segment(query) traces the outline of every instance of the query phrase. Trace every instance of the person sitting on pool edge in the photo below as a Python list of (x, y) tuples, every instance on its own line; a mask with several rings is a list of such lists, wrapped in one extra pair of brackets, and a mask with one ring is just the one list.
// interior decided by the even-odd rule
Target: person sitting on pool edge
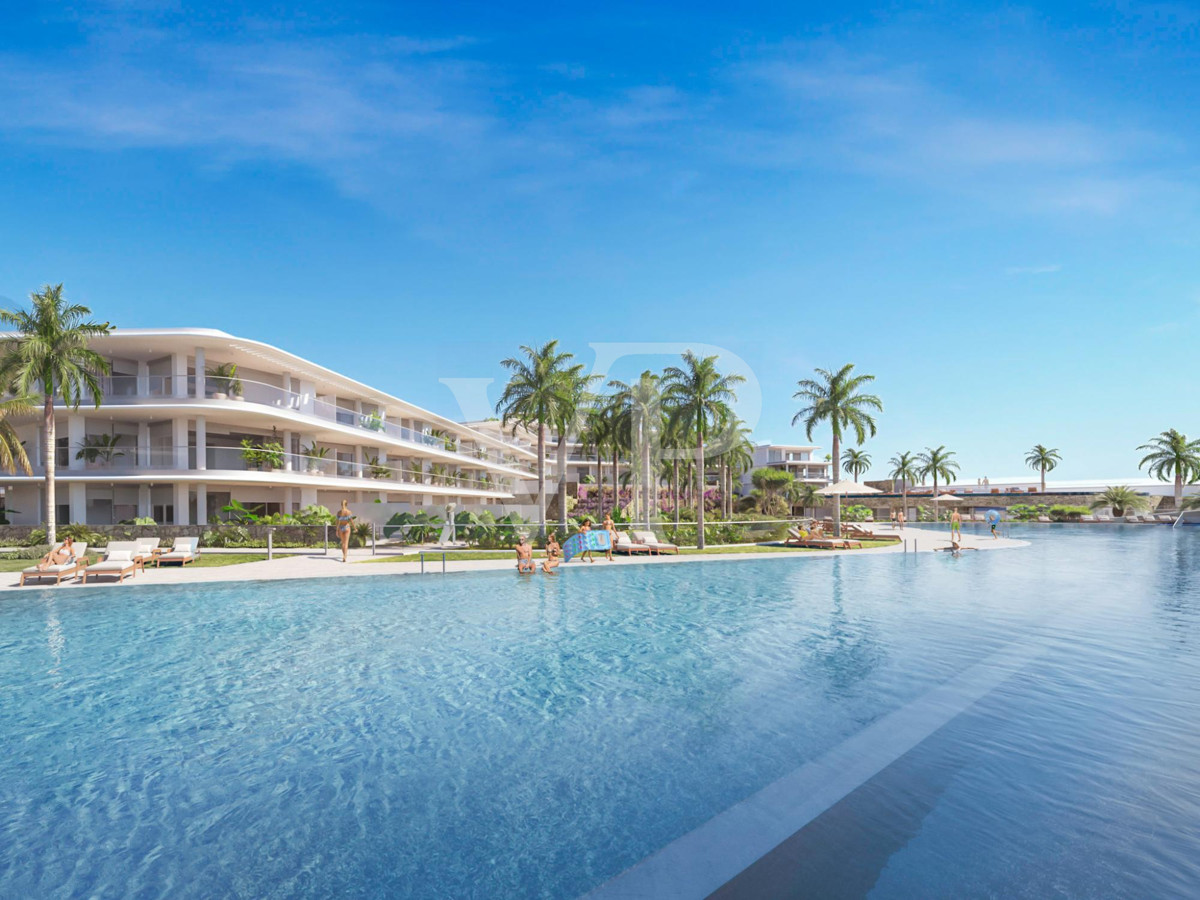
[(515, 549), (517, 557), (517, 568), (519, 574), (533, 574), (535, 571), (535, 565), (532, 556), (532, 549), (525, 535), (520, 535), (518, 539), (518, 543)]
[(542, 565), (542, 570), (544, 574), (551, 575), (557, 575), (558, 573), (552, 570), (560, 565), (561, 548), (554, 533), (550, 533), (546, 542), (546, 556)]

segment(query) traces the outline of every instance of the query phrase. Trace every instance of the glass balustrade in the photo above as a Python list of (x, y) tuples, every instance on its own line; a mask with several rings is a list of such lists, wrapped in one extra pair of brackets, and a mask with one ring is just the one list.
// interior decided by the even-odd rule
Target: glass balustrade
[[(536, 466), (502, 451), (463, 447), (443, 438), (391, 422), (377, 413), (360, 413), (320, 400), (312, 400), (311, 412), (315, 417), (344, 426), (378, 433), (416, 445), (454, 454), (465, 460), (478, 460), (511, 468), (529, 474), (536, 473)], [(186, 396), (175, 398), (176, 378), (168, 375), (114, 375), (101, 377), (100, 384), (105, 403), (116, 405), (156, 402), (165, 399), (194, 399), (197, 391), (197, 377), (186, 376)], [(209, 375), (204, 378), (204, 399), (224, 399), (299, 411), (303, 408), (301, 395), (274, 385), (242, 378), (232, 379)], [(144, 465), (126, 460), (127, 465)], [(510, 445), (517, 447), (522, 445), (506, 440)]]

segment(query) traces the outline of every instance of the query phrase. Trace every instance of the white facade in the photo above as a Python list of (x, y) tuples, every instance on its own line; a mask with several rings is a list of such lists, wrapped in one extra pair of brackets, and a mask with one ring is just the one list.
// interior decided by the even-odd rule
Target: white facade
[[(56, 416), (57, 520), (104, 525), (147, 515), (160, 524), (201, 524), (220, 518), (220, 509), (232, 499), (265, 512), (291, 512), (313, 503), (335, 508), (342, 500), (400, 502), (422, 507), (453, 502), (466, 509), (513, 502), (528, 491), (535, 455), (528, 447), (505, 437), (476, 431), (267, 344), (208, 329), (122, 329), (93, 341), (92, 347), (111, 362), (112, 374), (103, 378), (103, 405), (72, 409), (60, 404)], [(34, 525), (42, 520), (42, 426), (40, 418), (16, 423), (35, 474), (2, 476), (10, 522)], [(281, 444), (284, 452), (257, 466), (242, 442)], [(211, 373), (220, 364), (235, 364), (241, 392)]]
[[(820, 448), (815, 445), (796, 445), (760, 444), (754, 447), (752, 470), (767, 467), (788, 471), (798, 481), (823, 486), (829, 484), (832, 463), (821, 458), (818, 452)], [(741, 478), (741, 493), (746, 496), (752, 488), (751, 472), (745, 472)]]

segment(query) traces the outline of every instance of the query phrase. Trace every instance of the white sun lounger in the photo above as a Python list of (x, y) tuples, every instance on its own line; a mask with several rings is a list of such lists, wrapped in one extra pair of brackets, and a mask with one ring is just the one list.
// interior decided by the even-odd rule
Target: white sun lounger
[(109, 549), (103, 560), (83, 570), (82, 576), (84, 585), (88, 580), (89, 576), (96, 578), (104, 576), (111, 576), (116, 577), (119, 583), (123, 583), (125, 577), (135, 575), (138, 569), (138, 563), (133, 557), (133, 549)]
[(1087, 514), (1081, 515), (1080, 520), (1081, 523), (1093, 523), (1096, 521), (1096, 517), (1094, 515)]
[[(40, 569), (35, 565), (22, 570), (20, 577), (20, 585), (24, 586), (27, 579), (34, 579), (39, 581), (43, 578), (54, 577), (56, 585), (60, 584), (63, 578), (72, 577), (77, 577), (84, 567), (87, 548), (87, 543), (74, 543), (75, 561), (60, 565), (50, 566), (44, 569)], [(60, 542), (55, 549), (62, 546)]]
[(634, 542), (639, 543), (649, 548), (652, 553), (661, 553), (665, 552), (678, 553), (680, 549), (676, 545), (666, 542), (659, 541), (656, 534), (652, 531), (632, 531), (631, 535)]
[(199, 555), (198, 547), (200, 538), (196, 537), (176, 537), (172, 549), (158, 555), (154, 560), (156, 567), (160, 567), (164, 562), (171, 563), (177, 562), (182, 566), (194, 561)]

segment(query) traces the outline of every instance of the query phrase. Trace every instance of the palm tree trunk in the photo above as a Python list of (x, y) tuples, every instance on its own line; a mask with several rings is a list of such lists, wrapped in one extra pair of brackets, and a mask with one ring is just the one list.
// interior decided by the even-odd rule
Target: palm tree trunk
[(537, 467), (538, 485), (538, 519), (540, 536), (544, 539), (546, 532), (546, 504), (545, 481), (545, 454), (546, 432), (545, 424), (539, 421), (538, 428), (537, 449), (538, 463)]
[[(837, 483), (840, 479), (840, 436), (835, 429), (832, 438), (832, 453), (833, 483)], [(841, 537), (841, 494), (834, 494), (834, 537)]]
[(1180, 509), (1182, 504), (1183, 484), (1182, 476), (1177, 467), (1174, 483), (1174, 502), (1176, 510)]
[(558, 499), (560, 524), (565, 532), (567, 525), (567, 479), (566, 475), (567, 461), (567, 436), (564, 430), (559, 436), (557, 448), (558, 483), (557, 495)]
[(47, 393), (44, 403), (44, 439), (43, 458), (45, 477), (44, 506), (44, 521), (48, 540), (52, 547), (56, 540), (56, 488), (55, 481), (56, 457), (55, 448), (56, 442), (54, 408), (54, 401), (52, 393)]
[(703, 429), (697, 428), (698, 441), (697, 454), (697, 482), (696, 486), (697, 494), (696, 500), (697, 516), (697, 545), (699, 549), (705, 549), (704, 500), (704, 475), (705, 467)]
[(651, 526), (651, 518), (657, 503), (656, 478), (651, 466), (651, 457), (648, 436), (644, 443), (643, 460), (645, 483), (644, 487), (645, 509), (645, 522), (648, 530)]
[(672, 475), (673, 511), (674, 523), (676, 530), (678, 530), (680, 521), (679, 515), (680, 509), (680, 492), (679, 469), (679, 461), (677, 456), (673, 456), (672, 463), (673, 474)]
[(602, 470), (603, 466), (602, 454), (599, 448), (597, 448), (596, 473), (597, 495), (597, 506), (598, 514), (602, 520), (604, 514), (603, 487), (603, 474)]
[(612, 508), (615, 510), (619, 508), (619, 492), (618, 469), (618, 448), (615, 444), (613, 447), (612, 466), (612, 483), (614, 494)]
[(933, 474), (933, 520), (935, 524), (939, 521), (938, 510), (938, 474), (936, 469)]
[(1045, 481), (1046, 470), (1044, 464), (1041, 467), (1041, 493), (1045, 495), (1046, 489), (1046, 479)]

